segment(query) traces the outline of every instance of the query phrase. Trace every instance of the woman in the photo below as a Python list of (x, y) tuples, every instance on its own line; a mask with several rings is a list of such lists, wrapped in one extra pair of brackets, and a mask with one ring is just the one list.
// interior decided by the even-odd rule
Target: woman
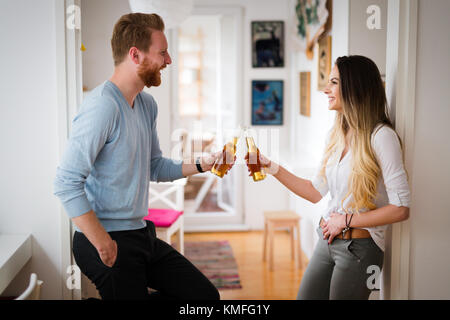
[(383, 262), (385, 245), (385, 232), (389, 224), (406, 220), (409, 216), (410, 194), (403, 160), (401, 140), (394, 130), (388, 115), (385, 91), (378, 68), (370, 59), (360, 56), (345, 56), (337, 59), (324, 92), (329, 97), (329, 110), (337, 111), (334, 125), (328, 137), (319, 172), (312, 182), (298, 177), (261, 155), (260, 160), (268, 173), (272, 174), (290, 190), (299, 196), (314, 203), (319, 202), (329, 191), (331, 196), (327, 209), (322, 215), (318, 228), (319, 240), (302, 280), (297, 299), (368, 299), (370, 292), (368, 279), (374, 273), (367, 270), (371, 266), (377, 265), (381, 271)]

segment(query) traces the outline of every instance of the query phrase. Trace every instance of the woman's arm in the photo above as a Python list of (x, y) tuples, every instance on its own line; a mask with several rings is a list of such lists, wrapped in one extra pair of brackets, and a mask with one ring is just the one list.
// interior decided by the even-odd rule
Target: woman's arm
[[(349, 221), (349, 227), (354, 228), (366, 228), (387, 225), (403, 221), (409, 219), (409, 207), (399, 206), (389, 204), (385, 206), (366, 212), (358, 214), (354, 214), (350, 221), (350, 215), (347, 215), (347, 221)], [(340, 234), (346, 226), (346, 215), (337, 213), (332, 213), (329, 220), (324, 223), (323, 231), (324, 239), (329, 239), (328, 243), (331, 243), (336, 235)]]
[(278, 170), (273, 176), (292, 192), (301, 197), (313, 203), (317, 203), (322, 199), (322, 195), (315, 189), (311, 181), (296, 176), (281, 166), (277, 165), (278, 166)]
[[(355, 228), (365, 228), (386, 225), (403, 221), (409, 219), (409, 208), (404, 206), (398, 207), (395, 205), (387, 205), (380, 208), (375, 209), (364, 213), (354, 215), (351, 221), (350, 227)], [(344, 218), (344, 228), (345, 226), (345, 216)]]
[[(297, 195), (313, 203), (317, 203), (322, 199), (322, 195), (319, 191), (315, 189), (311, 181), (298, 177), (276, 163), (270, 160), (261, 154), (259, 154), (259, 160), (261, 165), (265, 167), (265, 172), (272, 175), (291, 191)], [(249, 155), (247, 154), (245, 158), (248, 166), (249, 163)], [(251, 172), (249, 168), (249, 172)]]

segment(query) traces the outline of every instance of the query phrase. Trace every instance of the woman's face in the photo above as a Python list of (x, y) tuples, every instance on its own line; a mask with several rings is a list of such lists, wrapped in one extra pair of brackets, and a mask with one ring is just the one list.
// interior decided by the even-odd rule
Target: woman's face
[(336, 65), (334, 65), (330, 74), (328, 83), (323, 92), (328, 96), (329, 104), (328, 109), (330, 110), (334, 110), (342, 113), (342, 109), (340, 97), (340, 82), (339, 73), (338, 69)]

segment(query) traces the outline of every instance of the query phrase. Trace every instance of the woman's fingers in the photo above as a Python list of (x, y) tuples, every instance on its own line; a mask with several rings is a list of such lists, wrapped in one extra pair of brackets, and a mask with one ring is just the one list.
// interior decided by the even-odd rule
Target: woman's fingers
[(322, 228), (323, 236), (324, 234), (324, 239), (328, 238), (329, 235), (328, 228)]
[(330, 235), (329, 239), (328, 240), (328, 244), (331, 244), (335, 237), (335, 235)]
[(270, 162), (270, 160), (264, 156), (264, 155), (260, 153), (260, 160), (261, 164), (265, 166), (269, 164)]

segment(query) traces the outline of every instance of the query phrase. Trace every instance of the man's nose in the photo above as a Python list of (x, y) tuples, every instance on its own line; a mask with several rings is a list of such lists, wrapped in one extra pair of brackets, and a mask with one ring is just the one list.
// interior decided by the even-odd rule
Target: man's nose
[(171, 58), (168, 52), (166, 55), (165, 62), (165, 64), (171, 64), (172, 62)]

